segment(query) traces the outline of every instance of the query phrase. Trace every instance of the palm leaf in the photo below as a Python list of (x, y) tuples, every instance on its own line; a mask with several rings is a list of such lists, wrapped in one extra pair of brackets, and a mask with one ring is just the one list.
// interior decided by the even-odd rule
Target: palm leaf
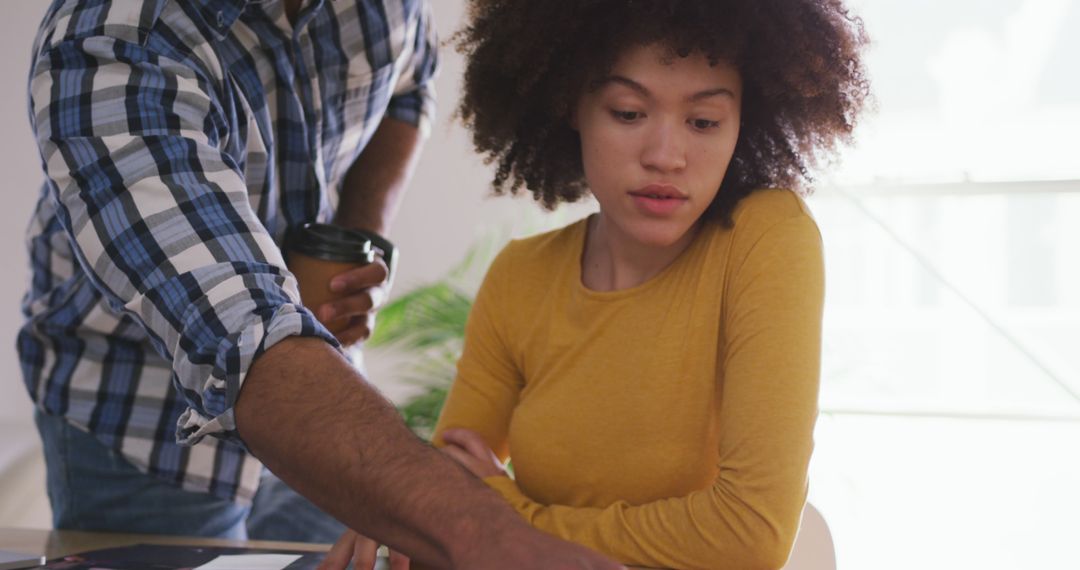
[(472, 299), (445, 281), (421, 287), (406, 294), (389, 304), (380, 311), (378, 324), (369, 346), (399, 346), (409, 350), (421, 351), (451, 342), (460, 342), (464, 337), (465, 323), (472, 304)]
[(448, 386), (432, 386), (423, 393), (411, 399), (399, 409), (407, 426), (417, 435), (426, 440), (430, 440), (448, 392)]
[(480, 260), (490, 261), (492, 248), (481, 245), (470, 249), (464, 260), (451, 270), (446, 278), (414, 289), (391, 302), (380, 310), (376, 328), (367, 345), (374, 347), (386, 347), (412, 354), (404, 380), (422, 387), (422, 391), (398, 407), (406, 423), (419, 437), (427, 439), (431, 437), (450, 386), (456, 373), (456, 364), (461, 355), (467, 318), (473, 302), (472, 296), (464, 293), (458, 284)]

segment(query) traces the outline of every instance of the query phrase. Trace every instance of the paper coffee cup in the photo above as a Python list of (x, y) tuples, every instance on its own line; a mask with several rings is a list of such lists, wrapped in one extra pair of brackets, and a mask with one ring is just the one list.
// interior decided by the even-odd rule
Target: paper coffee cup
[(317, 311), (322, 304), (345, 297), (347, 292), (336, 293), (330, 290), (330, 280), (343, 272), (374, 262), (375, 254), (371, 240), (363, 233), (327, 224), (309, 223), (290, 234), (287, 244), (286, 260), (288, 267), (298, 281), (302, 304), (314, 313), (320, 321), (331, 333), (338, 335), (348, 328), (349, 321), (348, 317), (339, 317), (328, 322), (322, 321)]

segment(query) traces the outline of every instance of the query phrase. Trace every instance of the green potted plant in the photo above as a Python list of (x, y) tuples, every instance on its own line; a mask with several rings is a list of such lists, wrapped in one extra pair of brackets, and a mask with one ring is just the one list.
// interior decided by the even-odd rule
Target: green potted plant
[(595, 207), (588, 203), (574, 208), (563, 208), (556, 212), (538, 212), (529, 206), (516, 216), (513, 224), (493, 230), (471, 247), (463, 259), (442, 279), (413, 289), (392, 301), (380, 310), (374, 334), (367, 344), (371, 348), (408, 352), (411, 362), (402, 380), (419, 386), (422, 390), (398, 406), (407, 425), (421, 438), (429, 441), (456, 371), (456, 364), (461, 355), (464, 342), (465, 324), (481, 279), (496, 254), (513, 234), (530, 235), (564, 225), (590, 211)]
[(422, 390), (398, 406), (407, 425), (421, 438), (429, 441), (456, 371), (456, 364), (463, 348), (465, 325), (474, 297), (474, 289), (469, 284), (474, 269), (487, 267), (491, 254), (490, 244), (471, 249), (464, 259), (442, 279), (416, 288), (395, 299), (379, 311), (378, 323), (368, 346), (375, 348), (388, 348), (409, 353), (411, 362), (403, 380), (418, 385)]

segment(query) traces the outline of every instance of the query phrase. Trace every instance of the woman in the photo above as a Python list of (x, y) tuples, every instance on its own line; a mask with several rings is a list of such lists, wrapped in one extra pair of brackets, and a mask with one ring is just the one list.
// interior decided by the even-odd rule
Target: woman
[[(479, 151), (498, 164), (494, 187), (510, 194), (525, 186), (548, 208), (592, 194), (600, 212), (560, 230), (513, 242), (494, 260), (475, 302), (456, 379), (436, 430), (436, 445), (496, 490), (536, 527), (607, 554), (626, 564), (667, 568), (780, 568), (791, 550), (805, 499), (817, 404), (823, 283), (821, 242), (817, 227), (798, 193), (808, 186), (807, 168), (849, 136), (869, 90), (858, 55), (865, 40), (860, 25), (838, 2), (827, 0), (608, 0), (567, 2), (503, 1), (476, 2), (460, 45), (469, 58), (461, 110)], [(331, 560), (374, 548), (364, 538), (346, 534)], [(512, 457), (515, 479), (502, 469)]]

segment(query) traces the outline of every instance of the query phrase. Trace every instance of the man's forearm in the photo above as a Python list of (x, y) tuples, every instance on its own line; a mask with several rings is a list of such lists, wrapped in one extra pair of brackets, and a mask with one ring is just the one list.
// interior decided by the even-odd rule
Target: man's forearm
[(291, 338), (278, 343), (259, 358), (248, 374), (235, 408), (238, 431), (252, 452), (285, 482), (351, 528), (412, 555), (416, 560), (440, 567), (450, 567), (459, 550), (495, 539), (488, 530), (524, 524), (494, 492), (410, 433), (392, 406), (330, 346), (320, 339)]
[(334, 220), (336, 224), (346, 227), (369, 230), (386, 235), (420, 155), (424, 137), (419, 129), (412, 125), (386, 116), (381, 122), (371, 139), (345, 176), (340, 192), (339, 201)]

